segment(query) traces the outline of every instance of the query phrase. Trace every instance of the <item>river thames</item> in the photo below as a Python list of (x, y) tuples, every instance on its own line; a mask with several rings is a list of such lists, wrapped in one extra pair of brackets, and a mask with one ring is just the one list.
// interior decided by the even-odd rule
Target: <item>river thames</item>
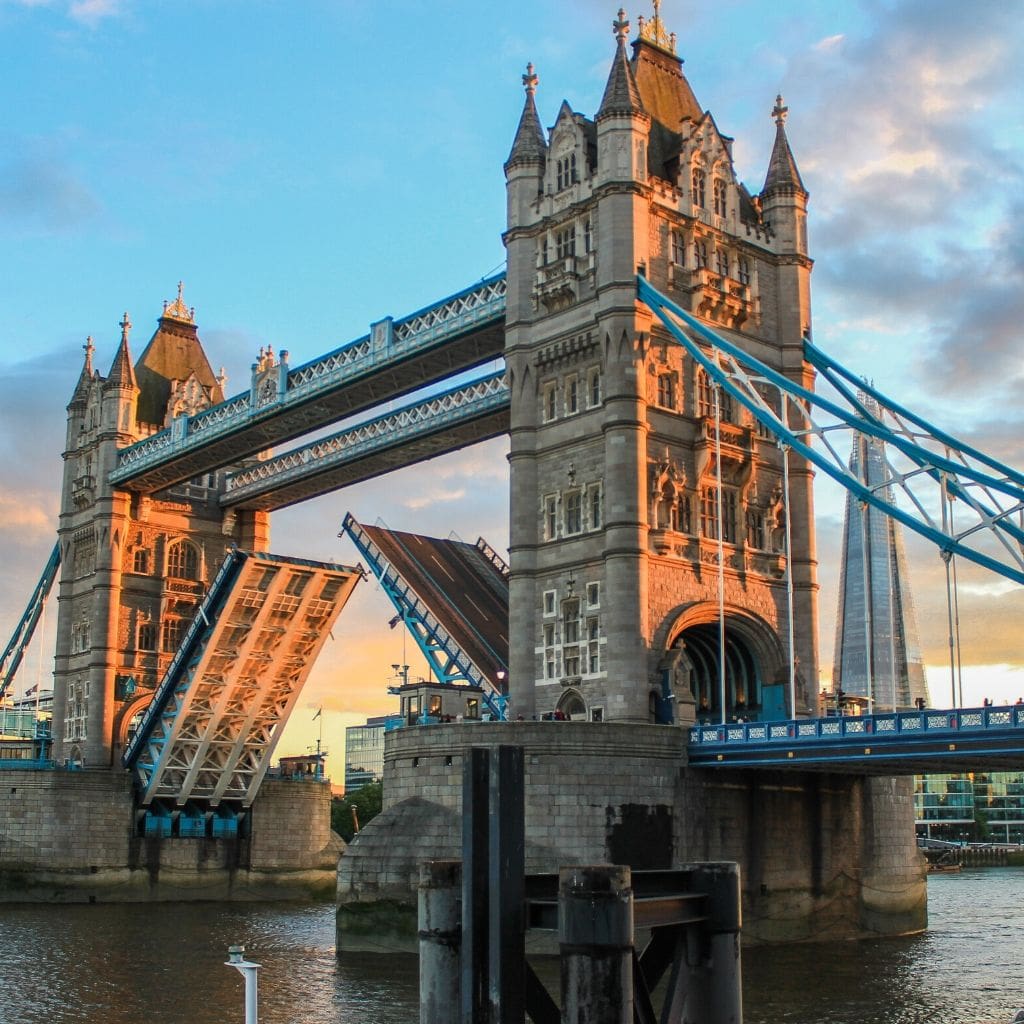
[[(242, 978), (224, 965), (229, 944), (244, 943), (250, 958), (260, 963), (260, 1024), (411, 1024), (418, 1019), (415, 956), (335, 952), (333, 906), (321, 904), (159, 904), (145, 905), (0, 906), (0, 1024), (230, 1024), (243, 1021)], [(1024, 1002), (1024, 868), (978, 870), (929, 878), (929, 932), (901, 939), (854, 943), (822, 942), (744, 951), (745, 1024), (1007, 1024)]]

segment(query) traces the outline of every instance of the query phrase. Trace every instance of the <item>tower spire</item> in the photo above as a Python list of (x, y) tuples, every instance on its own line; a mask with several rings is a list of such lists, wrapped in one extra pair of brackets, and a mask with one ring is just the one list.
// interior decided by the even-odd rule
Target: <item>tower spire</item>
[(526, 73), (521, 76), (526, 96), (523, 109), (517, 131), (510, 154), (505, 165), (506, 169), (519, 163), (543, 162), (546, 156), (547, 148), (544, 132), (539, 119), (534, 98), (539, 81), (532, 62), (526, 65)]
[(614, 34), (617, 41), (617, 49), (601, 103), (596, 116), (597, 120), (610, 115), (623, 114), (645, 113), (643, 104), (625, 49), (630, 27), (625, 10), (620, 8), (616, 19), (612, 24)]
[(806, 190), (804, 186), (791, 151), (785, 129), (785, 124), (788, 114), (788, 107), (784, 104), (782, 95), (778, 94), (771, 114), (776, 124), (776, 137), (762, 194), (777, 190), (797, 190), (806, 194)]
[(70, 402), (69, 407), (73, 405), (84, 405), (87, 401), (89, 385), (93, 376), (93, 370), (92, 357), (95, 350), (91, 334), (83, 346), (85, 355), (81, 372)]
[(107, 386), (116, 388), (133, 389), (137, 387), (134, 370), (132, 366), (129, 348), (129, 335), (132, 325), (127, 310), (119, 324), (121, 328), (121, 342), (107, 378)]

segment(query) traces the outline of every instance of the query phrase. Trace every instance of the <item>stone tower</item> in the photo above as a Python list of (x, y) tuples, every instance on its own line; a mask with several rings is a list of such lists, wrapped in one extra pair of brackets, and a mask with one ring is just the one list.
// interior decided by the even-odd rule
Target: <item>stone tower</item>
[(184, 305), (180, 285), (177, 300), (166, 304), (155, 333), (134, 367), (129, 350), (130, 321), (125, 313), (117, 353), (106, 378), (93, 369), (93, 339), (85, 345), (85, 361), (69, 406), (59, 529), (62, 564), (59, 588), (54, 690), (54, 757), (93, 766), (113, 764), (123, 745), (134, 716), (147, 705), (228, 546), (267, 549), (268, 514), (249, 511), (226, 517), (219, 506), (225, 475), (221, 470), (149, 497), (111, 488), (106, 479), (116, 463), (117, 451), (165, 427), (176, 417), (192, 414), (223, 400), (224, 378), (214, 376), (199, 339), (193, 311)]
[(801, 346), (810, 329), (807, 197), (784, 130), (787, 111), (779, 96), (773, 111), (778, 131), (763, 188), (754, 196), (734, 177), (731, 143), (694, 96), (656, 6), (653, 19), (639, 19), (639, 38), (627, 49), (629, 26), (622, 11), (613, 25), (617, 44), (603, 98), (593, 120), (563, 102), (548, 134), (542, 128), (534, 101), (538, 77), (527, 68), (525, 105), (505, 169), (508, 199), (506, 360), (511, 388), (510, 688), (514, 716), (559, 712), (590, 720), (659, 721), (719, 717), (719, 573), (717, 452), (720, 447), (727, 714), (757, 718), (774, 702), (776, 714), (789, 663), (784, 543), (786, 511), (791, 518), (798, 712), (817, 694), (817, 595), (811, 468), (790, 454), (790, 494), (782, 494), (782, 452), (745, 412), (720, 396), (720, 444), (715, 431), (714, 392), (707, 379), (636, 299), (637, 273), (741, 347), (806, 388), (813, 383)]
[[(916, 615), (909, 583), (901, 523), (877, 509), (860, 503), (848, 493), (845, 515), (833, 669), (833, 690), (866, 699), (877, 710), (914, 708), (919, 700), (927, 705), (929, 694), (921, 655)], [(849, 463), (851, 472), (873, 490), (880, 491), (886, 501), (892, 501), (891, 477), (884, 451), (884, 442), (855, 433)], [(877, 414), (877, 405), (863, 394), (859, 398)]]

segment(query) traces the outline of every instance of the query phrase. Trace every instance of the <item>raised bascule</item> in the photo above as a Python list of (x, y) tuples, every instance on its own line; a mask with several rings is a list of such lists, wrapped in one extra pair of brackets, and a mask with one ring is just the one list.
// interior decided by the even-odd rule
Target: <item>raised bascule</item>
[[(492, 720), (403, 728), (389, 735), (385, 758), (385, 808), (340, 860), (341, 926), (346, 934), (379, 901), (411, 901), (418, 860), (458, 855), (462, 764), (469, 747), (519, 743), (525, 749), (527, 866), (532, 872), (605, 861), (660, 869), (699, 859), (740, 861), (749, 936), (763, 939), (910, 931), (925, 924), (925, 883), (914, 843), (910, 780), (892, 778), (951, 757), (1024, 762), (1024, 718), (897, 709), (851, 721), (819, 720), (814, 473), (831, 475), (862, 504), (931, 540), (947, 559), (961, 555), (1024, 583), (1024, 476), (953, 440), (858, 380), (812, 343), (806, 192), (786, 135), (787, 109), (779, 96), (771, 113), (777, 130), (763, 185), (755, 193), (735, 178), (731, 140), (699, 105), (656, 5), (634, 40), (620, 10), (607, 86), (593, 118), (562, 103), (548, 132), (537, 111), (538, 75), (527, 67), (523, 110), (507, 161), (507, 270), (402, 319), (383, 318), (363, 337), (294, 368), (287, 352), (261, 351), (247, 391), (226, 399), (179, 290), (138, 361), (130, 360), (128, 316), (108, 375), (94, 371), (92, 341), (70, 403), (58, 550), (3, 660), (19, 658), (41, 599), (60, 566), (52, 757), (64, 765), (110, 768), (107, 796), (130, 869), (152, 873), (138, 842), (162, 841), (146, 855), (174, 859), (174, 841), (223, 842), (229, 819), (256, 851), (274, 833), (283, 845), (248, 858), (248, 874), (288, 868), (287, 795), (260, 780), (311, 663), (363, 570), (267, 555), (270, 511), (503, 434), (510, 437), (509, 565), (488, 547), (420, 538), (346, 520), (344, 527), (441, 681), (479, 690)], [(835, 438), (843, 432), (885, 444), (888, 471), (876, 479), (850, 465)], [(49, 800), (98, 773), (46, 773)], [(322, 864), (318, 836), (292, 860)], [(0, 869), (15, 858), (0, 836)], [(441, 585), (430, 558), (455, 582)], [(116, 874), (120, 845), (106, 859)]]

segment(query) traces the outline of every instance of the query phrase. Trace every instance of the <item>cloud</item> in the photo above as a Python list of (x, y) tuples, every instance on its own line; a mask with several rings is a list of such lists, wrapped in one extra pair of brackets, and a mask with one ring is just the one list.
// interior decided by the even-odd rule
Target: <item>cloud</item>
[(0, 218), (58, 233), (71, 231), (94, 219), (102, 210), (101, 204), (94, 194), (75, 174), (69, 165), (60, 156), (39, 154), (16, 159), (0, 166)]
[(89, 25), (93, 25), (105, 18), (119, 15), (124, 12), (125, 3), (121, 0), (73, 0), (68, 9), (68, 13), (71, 18)]

